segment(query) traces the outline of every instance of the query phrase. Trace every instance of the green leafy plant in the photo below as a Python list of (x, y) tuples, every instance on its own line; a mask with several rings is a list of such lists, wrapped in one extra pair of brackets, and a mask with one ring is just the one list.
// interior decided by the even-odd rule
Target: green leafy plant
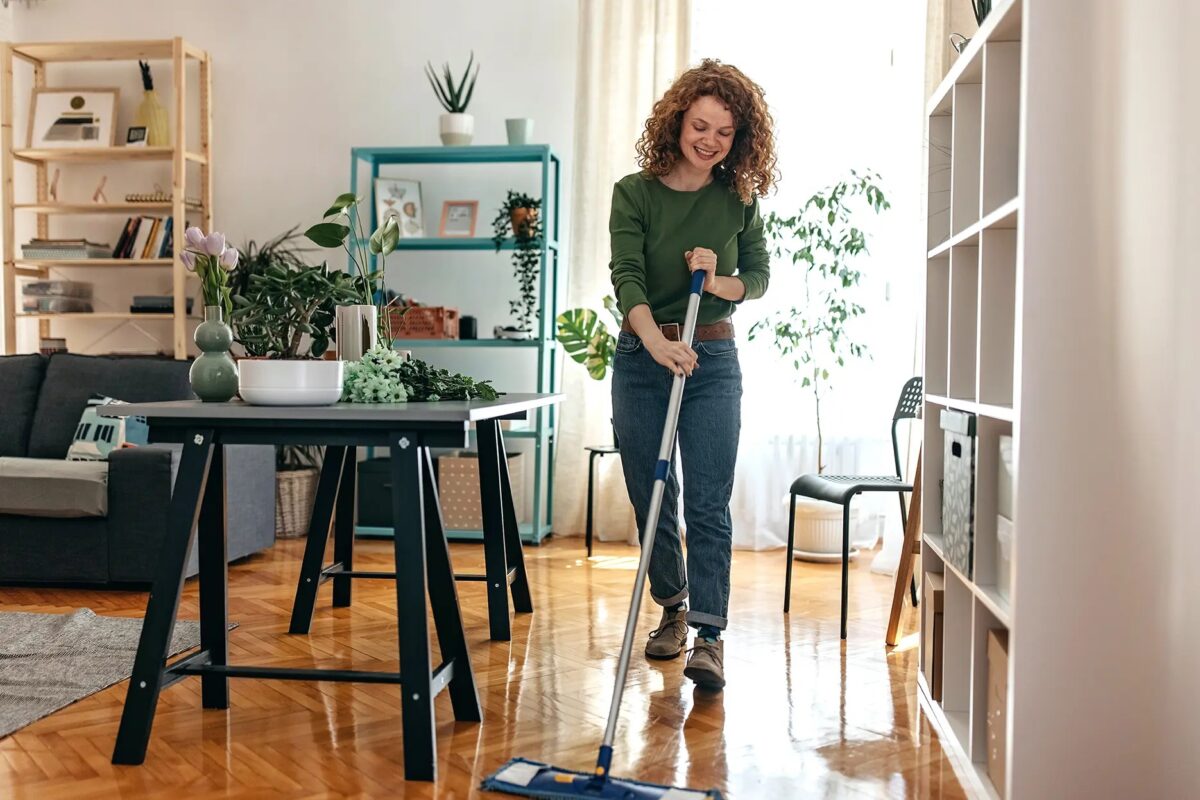
[(847, 359), (865, 357), (868, 348), (853, 339), (849, 321), (864, 314), (866, 309), (854, 299), (862, 274), (853, 264), (867, 249), (867, 235), (854, 222), (855, 210), (863, 206), (877, 214), (891, 207), (878, 184), (878, 174), (852, 172), (850, 177), (812, 195), (797, 213), (787, 218), (771, 212), (763, 222), (776, 262), (789, 260), (803, 269), (803, 302), (753, 324), (747, 338), (770, 337), (773, 347), (794, 367), (803, 387), (811, 391), (814, 399), (817, 434), (818, 473), (824, 472), (821, 400), (832, 388), (831, 375), (835, 369), (845, 366)]
[[(399, 228), (395, 218), (390, 217), (378, 226), (369, 238), (365, 234), (358, 207), (360, 199), (352, 193), (340, 194), (322, 216), (325, 221), (310, 227), (304, 235), (315, 244), (326, 249), (344, 249), (360, 280), (358, 298), (349, 302), (378, 306), (378, 332), (380, 339), (390, 344), (392, 340), (391, 319), (385, 293), (386, 257), (395, 250), (399, 239)], [(371, 269), (370, 255), (379, 256), (381, 265), (379, 269)]]
[(361, 403), (393, 403), (409, 401), (467, 400), (476, 398), (495, 401), (500, 395), (488, 381), (477, 381), (470, 377), (434, 367), (418, 359), (406, 361), (399, 353), (389, 347), (378, 345), (367, 352), (360, 361), (346, 365), (343, 396), (344, 400)]
[[(586, 308), (574, 308), (563, 312), (557, 318), (556, 339), (563, 347), (568, 356), (577, 363), (584, 364), (590, 376), (596, 380), (603, 380), (611, 366), (616, 346), (616, 337), (609, 330), (596, 311)], [(605, 296), (603, 303), (615, 320), (619, 331), (622, 322), (622, 316), (612, 296)]]
[(532, 332), (534, 323), (539, 319), (537, 289), (541, 260), (541, 246), (543, 228), (540, 211), (543, 202), (526, 194), (509, 190), (505, 201), (499, 209), (493, 223), (493, 241), (498, 253), (511, 233), (514, 240), (513, 256), (514, 274), (519, 286), (520, 299), (510, 301), (510, 313), (514, 315), (517, 329)]
[(322, 462), (322, 448), (314, 445), (281, 445), (276, 447), (276, 471), (293, 471), (315, 469), (319, 469)]
[(260, 245), (253, 239), (240, 248), (242, 256), (230, 274), (229, 283), (232, 295), (246, 294), (249, 288), (250, 275), (260, 274), (269, 266), (274, 265), (289, 269), (298, 269), (308, 265), (304, 257), (310, 250), (299, 246), (302, 238), (297, 225)]
[[(339, 270), (329, 270), (326, 265), (293, 267), (271, 264), (264, 267), (262, 272), (250, 275), (245, 293), (233, 296), (234, 311), (232, 317), (235, 340), (241, 343), (249, 356), (284, 359), (319, 358), (328, 348), (332, 335), (336, 307), (355, 302), (362, 290), (360, 279)], [(310, 347), (302, 353), (301, 348), (305, 336), (309, 337)]]
[(440, 80), (431, 63), (427, 62), (425, 69), (426, 75), (439, 101), (448, 113), (465, 113), (473, 94), (479, 69), (476, 64), (474, 75), (471, 75), (471, 69), (474, 64), (474, 55), (472, 50), (467, 67), (460, 81), (456, 85), (448, 63), (443, 63), (443, 72)]

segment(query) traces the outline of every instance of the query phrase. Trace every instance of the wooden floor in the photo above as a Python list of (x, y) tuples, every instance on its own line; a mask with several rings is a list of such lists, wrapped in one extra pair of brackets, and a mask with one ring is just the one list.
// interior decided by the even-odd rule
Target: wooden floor
[[(592, 560), (583, 560), (581, 539), (565, 539), (527, 550), (536, 613), (515, 617), (513, 642), (488, 642), (484, 589), (478, 582), (459, 585), (485, 717), (483, 725), (454, 723), (445, 694), (438, 699), (439, 782), (435, 785), (403, 782), (397, 686), (231, 680), (231, 709), (201, 711), (199, 680), (187, 679), (163, 692), (146, 761), (141, 767), (113, 767), (109, 761), (127, 684), (95, 694), (0, 741), (0, 798), (63, 798), (478, 798), (478, 781), (514, 754), (570, 768), (591, 769), (603, 729), (636, 557), (634, 549), (604, 544)], [(782, 552), (735, 553), (729, 630), (726, 636), (727, 689), (719, 694), (698, 691), (682, 675), (683, 660), (650, 663), (634, 654), (612, 773), (696, 788), (718, 787), (734, 800), (785, 798), (962, 798), (954, 771), (916, 697), (916, 637), (909, 635), (893, 653), (882, 645), (891, 581), (868, 572), (864, 558), (851, 575), (851, 618), (848, 643), (838, 641), (838, 566), (798, 564), (790, 620), (781, 614)], [(310, 636), (290, 636), (286, 631), (302, 545), (294, 539), (230, 568), (231, 662), (236, 663), (398, 670), (394, 588), (383, 580), (356, 581), (354, 607), (333, 611), (324, 586)], [(142, 593), (0, 588), (0, 606), (7, 610), (62, 612), (86, 606), (101, 614), (141, 616), (147, 599)], [(386, 541), (359, 541), (355, 567), (386, 569), (392, 553)], [(454, 545), (455, 570), (479, 571), (483, 555), (478, 545)], [(183, 596), (181, 617), (197, 617), (197, 584), (190, 580)], [(647, 629), (657, 618), (657, 609), (643, 611)], [(904, 631), (914, 630), (914, 611), (907, 610)]]

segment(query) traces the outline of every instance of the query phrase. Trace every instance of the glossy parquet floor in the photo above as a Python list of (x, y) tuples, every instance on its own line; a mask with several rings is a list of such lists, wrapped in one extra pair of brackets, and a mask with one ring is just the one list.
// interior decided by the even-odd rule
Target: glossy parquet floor
[[(117, 684), (0, 741), (0, 797), (17, 799), (96, 798), (477, 798), (479, 779), (516, 754), (575, 769), (591, 769), (602, 732), (637, 553), (631, 548), (604, 544), (590, 562), (582, 558), (582, 539), (560, 539), (526, 551), (536, 611), (515, 617), (513, 642), (489, 642), (482, 584), (458, 585), (486, 722), (481, 725), (454, 723), (445, 694), (437, 702), (439, 779), (436, 785), (403, 782), (397, 686), (232, 680), (230, 711), (201, 711), (199, 680), (187, 679), (163, 692), (146, 761), (142, 767), (112, 767), (109, 760), (127, 684)], [(781, 616), (782, 552), (735, 553), (730, 629), (726, 638), (727, 689), (718, 695), (697, 690), (681, 674), (683, 663), (633, 660), (613, 769), (613, 774), (697, 788), (719, 787), (733, 800), (788, 798), (962, 798), (953, 769), (917, 700), (915, 636), (890, 653), (882, 644), (892, 583), (869, 572), (863, 558), (851, 575), (851, 620), (848, 643), (838, 641), (838, 566), (797, 564), (791, 619)], [(324, 586), (310, 636), (286, 634), (302, 544), (294, 539), (230, 568), (231, 662), (398, 670), (393, 587), (386, 581), (356, 580), (353, 608), (333, 610)], [(86, 606), (101, 614), (140, 616), (146, 601), (142, 593), (2, 588), (0, 606), (7, 610), (62, 612)], [(355, 549), (357, 569), (387, 569), (392, 550), (386, 541), (360, 541)], [(478, 545), (454, 545), (456, 571), (481, 571), (482, 552)], [(181, 617), (197, 617), (197, 586), (190, 580), (183, 594)], [(657, 618), (656, 609), (643, 611), (647, 630)], [(907, 610), (904, 631), (914, 630), (914, 611)]]

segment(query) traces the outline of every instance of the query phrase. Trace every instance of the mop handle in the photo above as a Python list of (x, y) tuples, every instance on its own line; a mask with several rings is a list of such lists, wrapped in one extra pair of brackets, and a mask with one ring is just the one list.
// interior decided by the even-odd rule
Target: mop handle
[[(681, 373), (674, 376), (655, 472), (652, 494), (642, 533), (641, 553), (619, 658), (614, 690), (597, 768), (597, 775), (606, 776), (610, 764), (620, 706), (622, 701), (644, 588), (661, 510), (661, 506), (675, 443), (677, 425), (686, 376)], [(692, 273), (690, 292), (681, 341), (690, 344), (694, 335), (699, 304), (706, 274), (702, 269)]]

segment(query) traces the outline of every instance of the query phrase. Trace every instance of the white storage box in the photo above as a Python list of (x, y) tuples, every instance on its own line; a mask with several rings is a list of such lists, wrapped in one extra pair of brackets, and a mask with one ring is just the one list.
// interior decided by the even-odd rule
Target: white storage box
[(996, 521), (997, 546), (996, 551), (996, 586), (998, 594), (1006, 600), (1010, 599), (1012, 581), (1011, 572), (1011, 563), (1015, 528), (1012, 521), (1003, 515), (998, 513)]

